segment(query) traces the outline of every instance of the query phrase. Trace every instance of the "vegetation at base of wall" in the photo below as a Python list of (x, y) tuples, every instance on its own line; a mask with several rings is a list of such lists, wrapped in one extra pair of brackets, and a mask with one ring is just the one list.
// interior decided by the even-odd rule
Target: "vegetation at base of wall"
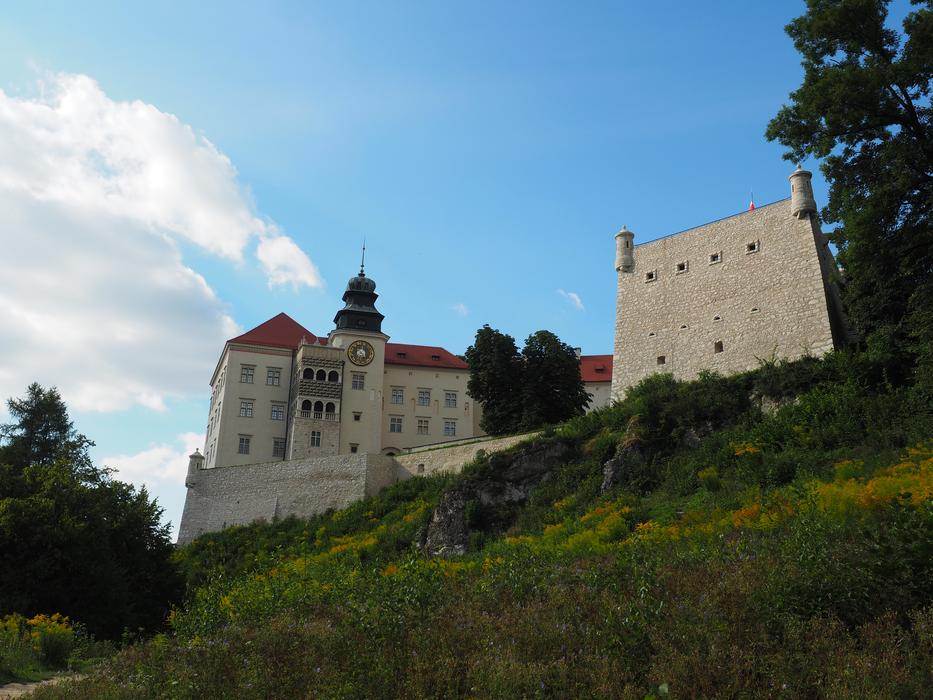
[[(930, 404), (912, 381), (896, 385), (885, 377), (883, 358), (839, 352), (822, 359), (767, 363), (757, 371), (729, 378), (708, 374), (691, 383), (657, 375), (640, 384), (621, 404), (578, 417), (531, 440), (569, 445), (569, 456), (514, 509), (468, 513), (476, 535), (466, 556), (448, 560), (426, 556), (418, 549), (432, 512), (444, 491), (497, 470), (508, 458), (481, 455), (463, 475), (410, 479), (352, 507), (313, 518), (235, 528), (203, 537), (176, 555), (189, 583), (188, 601), (171, 615), (172, 633), (128, 648), (85, 679), (42, 690), (36, 697), (543, 697), (719, 697), (723, 696), (922, 697), (933, 681), (933, 417)], [(632, 467), (616, 484), (603, 491), (605, 462), (620, 459)]]
[(93, 664), (113, 655), (114, 649), (110, 643), (97, 641), (80, 625), (74, 626), (68, 618), (58, 613), (49, 615), (41, 614), (28, 618), (18, 614), (12, 614), (0, 618), (0, 682), (41, 680), (63, 670), (85, 670)]

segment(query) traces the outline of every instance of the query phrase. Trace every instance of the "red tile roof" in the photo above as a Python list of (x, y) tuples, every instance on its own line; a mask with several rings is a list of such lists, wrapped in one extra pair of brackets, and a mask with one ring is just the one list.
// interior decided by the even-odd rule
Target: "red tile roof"
[(390, 364), (468, 370), (469, 366), (463, 360), (441, 347), (391, 343), (387, 343), (385, 350), (385, 363)]
[(319, 342), (316, 336), (284, 313), (281, 313), (241, 335), (231, 339), (227, 342), (290, 348), (294, 349), (299, 347), (303, 338), (309, 343)]
[(585, 355), (580, 357), (580, 365), (581, 377), (584, 382), (607, 382), (611, 381), (612, 375), (613, 355)]

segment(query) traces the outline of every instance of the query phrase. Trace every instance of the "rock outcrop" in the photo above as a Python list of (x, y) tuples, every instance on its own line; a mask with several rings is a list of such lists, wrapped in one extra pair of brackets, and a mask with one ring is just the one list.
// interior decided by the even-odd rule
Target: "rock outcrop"
[(468, 505), (475, 502), (488, 507), (501, 506), (526, 500), (536, 486), (547, 478), (552, 469), (560, 464), (570, 452), (570, 447), (561, 441), (543, 443), (537, 442), (517, 451), (494, 454), (485, 469), (444, 493), (433, 513), (424, 536), (423, 551), (430, 556), (451, 557), (464, 554), (469, 547), (470, 529), (467, 514)]

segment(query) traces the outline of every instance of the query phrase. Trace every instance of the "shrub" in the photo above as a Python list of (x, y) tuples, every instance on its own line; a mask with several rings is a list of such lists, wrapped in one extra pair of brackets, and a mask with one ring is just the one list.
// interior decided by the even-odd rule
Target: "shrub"
[(53, 668), (65, 668), (74, 644), (74, 631), (68, 618), (57, 613), (50, 616), (42, 614), (37, 615), (27, 621), (31, 636), (41, 662)]

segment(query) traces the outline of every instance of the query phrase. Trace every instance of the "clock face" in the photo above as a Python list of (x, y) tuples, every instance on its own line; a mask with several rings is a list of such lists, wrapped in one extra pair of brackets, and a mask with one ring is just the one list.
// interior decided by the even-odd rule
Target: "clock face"
[(368, 365), (374, 358), (374, 349), (369, 343), (363, 340), (357, 340), (350, 344), (347, 350), (347, 354), (350, 361), (354, 364), (360, 366)]

